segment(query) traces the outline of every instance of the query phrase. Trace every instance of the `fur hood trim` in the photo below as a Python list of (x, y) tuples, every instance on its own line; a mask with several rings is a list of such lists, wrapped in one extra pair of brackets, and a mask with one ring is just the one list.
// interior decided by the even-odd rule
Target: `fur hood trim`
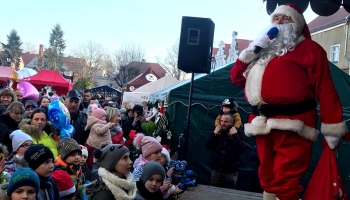
[(104, 189), (106, 190), (110, 190), (114, 197), (119, 200), (133, 200), (135, 199), (137, 190), (136, 183), (133, 178), (134, 177), (130, 174), (126, 175), (126, 179), (122, 179), (116, 176), (107, 170), (103, 168), (99, 168), (98, 173), (100, 177), (95, 181), (85, 186), (85, 193), (88, 197), (92, 197), (95, 193)]
[[(19, 126), (20, 130), (21, 130), (25, 133), (26, 133), (32, 137), (33, 137), (33, 139), (39, 140), (41, 135), (43, 132), (39, 130), (39, 128), (30, 124), (31, 119), (24, 119), (20, 122)], [(50, 130), (50, 132), (46, 134), (58, 135), (57, 134), (57, 130), (48, 120), (46, 127), (45, 126), (44, 130)]]

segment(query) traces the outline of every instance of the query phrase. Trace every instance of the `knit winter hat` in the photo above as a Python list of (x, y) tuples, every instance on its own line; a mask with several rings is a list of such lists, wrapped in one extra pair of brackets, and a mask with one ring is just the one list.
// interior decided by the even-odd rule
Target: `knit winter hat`
[(169, 152), (166, 148), (163, 147), (161, 153), (161, 154), (165, 155), (167, 160), (166, 163), (168, 166), (171, 160)]
[(82, 152), (82, 155), (86, 156), (87, 158), (88, 156), (88, 152), (87, 147), (83, 146), (84, 145), (79, 145)]
[(290, 16), (293, 21), (298, 27), (297, 33), (300, 35), (301, 34), (303, 34), (305, 38), (310, 39), (311, 39), (310, 31), (309, 30), (304, 17), (301, 10), (297, 5), (289, 3), (284, 4), (286, 5), (281, 5), (277, 7), (273, 13), (271, 15), (271, 19), (273, 24), (273, 20), (274, 16), (281, 14), (288, 16)]
[(232, 98), (228, 98), (224, 99), (221, 105), (223, 106), (221, 107), (226, 107), (232, 109), (234, 108), (234, 99)]
[(118, 144), (108, 144), (108, 145), (104, 147), (100, 150), (96, 149), (94, 152), (94, 156), (97, 160), (97, 165), (100, 167), (104, 168), (109, 171), (114, 171), (116, 165), (119, 161), (125, 154), (129, 152), (129, 149), (126, 147), (122, 145)]
[(21, 145), (27, 141), (31, 141), (33, 142), (31, 137), (27, 134), (20, 130), (16, 130), (14, 131), (10, 134), (10, 138), (12, 141), (12, 145), (13, 151), (17, 151)]
[(51, 158), (54, 159), (54, 156), (51, 150), (47, 147), (42, 144), (37, 144), (31, 146), (25, 151), (24, 158), (27, 163), (28, 163), (29, 167), (33, 169), (34, 170), (36, 169), (43, 163), (47, 160)]
[(76, 190), (75, 186), (72, 179), (69, 174), (65, 171), (61, 170), (56, 170), (52, 173), (52, 177), (57, 186), (61, 198), (65, 198), (74, 197)]
[(142, 153), (145, 158), (154, 153), (162, 150), (162, 146), (161, 145), (155, 138), (148, 136), (143, 135), (142, 133), (138, 133), (135, 137), (133, 143), (138, 149), (141, 148)]
[(21, 168), (12, 173), (10, 180), (8, 184), (7, 191), (7, 195), (9, 196), (17, 189), (23, 186), (30, 186), (34, 188), (36, 192), (37, 193), (38, 193), (40, 185), (40, 181), (38, 176), (34, 170), (29, 168)]
[(91, 115), (96, 118), (99, 119), (100, 119), (104, 116), (106, 116), (106, 111), (105, 110), (100, 108), (95, 108), (97, 109), (92, 110), (92, 114)]
[(81, 155), (82, 151), (79, 145), (74, 139), (66, 137), (66, 138), (61, 139), (58, 143), (58, 145), (59, 155), (60, 155), (62, 160), (64, 161), (69, 155), (75, 152), (80, 152)]
[(37, 105), (34, 100), (27, 100), (25, 103), (25, 110), (29, 109), (29, 108), (33, 109), (37, 108)]
[(155, 174), (160, 174), (162, 176), (162, 180), (164, 180), (165, 176), (165, 171), (162, 165), (158, 162), (152, 161), (150, 161), (146, 163), (143, 168), (142, 174), (140, 178), (143, 184), (147, 181), (149, 177), (153, 176)]

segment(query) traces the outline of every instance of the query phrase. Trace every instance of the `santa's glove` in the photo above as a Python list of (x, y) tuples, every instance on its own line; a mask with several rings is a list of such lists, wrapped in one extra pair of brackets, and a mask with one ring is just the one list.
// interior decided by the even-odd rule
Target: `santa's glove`
[(336, 145), (337, 147), (340, 140), (342, 138), (338, 136), (333, 136), (325, 135), (324, 137), (328, 145), (331, 149), (335, 149)]
[(255, 40), (251, 43), (250, 44), (247, 49), (244, 50), (240, 53), (239, 58), (241, 61), (247, 64), (251, 62), (257, 58), (259, 57), (259, 53), (254, 53), (254, 50), (258, 47), (256, 46), (263, 48), (261, 49), (267, 48), (271, 40), (270, 39), (268, 35), (263, 35), (263, 36)]

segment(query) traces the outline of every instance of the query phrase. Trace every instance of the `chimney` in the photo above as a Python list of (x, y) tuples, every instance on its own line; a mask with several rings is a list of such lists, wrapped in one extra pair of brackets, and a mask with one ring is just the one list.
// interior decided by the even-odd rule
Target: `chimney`
[(43, 65), (43, 61), (44, 51), (44, 47), (41, 43), (39, 46), (38, 64), (38, 68), (41, 69)]

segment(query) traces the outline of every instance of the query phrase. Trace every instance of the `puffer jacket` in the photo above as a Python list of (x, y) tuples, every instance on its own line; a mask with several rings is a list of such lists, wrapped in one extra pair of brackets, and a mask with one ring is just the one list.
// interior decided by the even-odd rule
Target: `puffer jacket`
[(109, 122), (108, 124), (104, 124), (98, 123), (98, 121), (99, 119), (92, 116), (88, 116), (87, 124), (85, 130), (89, 130), (90, 128), (90, 133), (88, 138), (86, 142), (86, 144), (93, 148), (97, 149), (101, 149), (101, 145), (106, 144), (112, 144), (111, 136), (109, 128)]
[(33, 139), (33, 143), (36, 144), (42, 144), (49, 148), (51, 150), (54, 155), (54, 157), (58, 157), (58, 153), (57, 144), (60, 139), (60, 138), (57, 134), (57, 130), (49, 121), (43, 131), (40, 131), (39, 128), (30, 124), (30, 119), (25, 119), (23, 120), (22, 120), (19, 126), (19, 127), (23, 132), (28, 134)]
[(4, 114), (1, 114), (0, 117), (0, 139), (1, 143), (7, 147), (8, 152), (12, 152), (12, 142), (9, 136), (12, 132), (18, 129), (18, 123), (10, 117), (8, 113)]

